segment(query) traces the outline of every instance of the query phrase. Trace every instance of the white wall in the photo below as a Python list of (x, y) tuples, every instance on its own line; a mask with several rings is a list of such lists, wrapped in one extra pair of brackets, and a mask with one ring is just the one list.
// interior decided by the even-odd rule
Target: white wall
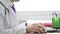
[(20, 0), (19, 2), (15, 3), (15, 8), (16, 6), (17, 11), (60, 11), (60, 0)]
[(23, 20), (27, 19), (30, 20), (30, 19), (33, 20), (33, 19), (36, 20), (41, 20), (39, 19), (46, 20), (51, 20), (52, 16), (51, 14), (53, 13), (50, 11), (60, 11), (60, 0), (21, 0), (18, 2), (14, 3), (19, 17), (17, 18)]
[[(18, 18), (18, 19), (23, 20), (51, 20), (52, 19), (52, 15), (53, 11), (19, 11), (17, 12), (19, 17)], [(60, 13), (60, 11), (57, 11), (57, 13)]]

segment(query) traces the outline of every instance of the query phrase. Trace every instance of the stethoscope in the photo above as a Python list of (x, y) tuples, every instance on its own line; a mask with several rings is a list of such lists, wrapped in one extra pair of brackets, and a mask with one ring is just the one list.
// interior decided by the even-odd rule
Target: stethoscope
[[(10, 23), (9, 27), (6, 27), (5, 25), (7, 24), (8, 25), (7, 21), (6, 20), (7, 11), (9, 15), (10, 15), (10, 12), (8, 8), (6, 8), (6, 6), (0, 1), (0, 3), (5, 8), (5, 15), (4, 15), (5, 17), (3, 18), (4, 19), (4, 23), (3, 23), (5, 27), (4, 28), (10, 28), (11, 23)], [(10, 16), (9, 16), (9, 20), (10, 20)], [(5, 23), (6, 22), (6, 23)]]
[(9, 9), (5, 7), (5, 6), (0, 0), (0, 4), (5, 8), (5, 16), (7, 14), (7, 10), (9, 14)]

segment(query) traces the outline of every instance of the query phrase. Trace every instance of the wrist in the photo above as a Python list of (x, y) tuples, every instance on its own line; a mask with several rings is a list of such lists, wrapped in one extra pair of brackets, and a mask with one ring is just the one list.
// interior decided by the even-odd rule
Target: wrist
[(29, 33), (28, 27), (26, 27), (26, 32)]
[(26, 28), (26, 32), (29, 33), (29, 29), (27, 25), (27, 23), (25, 23)]

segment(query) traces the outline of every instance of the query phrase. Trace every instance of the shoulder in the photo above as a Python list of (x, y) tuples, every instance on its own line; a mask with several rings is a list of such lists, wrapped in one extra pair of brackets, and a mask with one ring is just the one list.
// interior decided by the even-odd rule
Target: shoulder
[(0, 11), (4, 9), (4, 5), (3, 7), (4, 3), (3, 5), (4, 0), (0, 0)]
[(0, 2), (0, 10), (3, 10), (4, 8), (4, 7)]
[(4, 7), (1, 3), (0, 1), (0, 12), (5, 10)]
[(3, 5), (0, 3), (0, 14), (4, 14), (5, 9)]

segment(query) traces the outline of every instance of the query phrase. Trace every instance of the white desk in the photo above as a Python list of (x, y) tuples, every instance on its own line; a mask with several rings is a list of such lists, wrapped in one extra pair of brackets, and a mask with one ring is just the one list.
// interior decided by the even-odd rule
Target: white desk
[(48, 34), (60, 34), (60, 33), (45, 33)]
[(30, 26), (30, 24), (39, 23), (47, 23), (45, 22), (49, 23), (53, 21), (51, 20), (27, 20), (27, 22)]

